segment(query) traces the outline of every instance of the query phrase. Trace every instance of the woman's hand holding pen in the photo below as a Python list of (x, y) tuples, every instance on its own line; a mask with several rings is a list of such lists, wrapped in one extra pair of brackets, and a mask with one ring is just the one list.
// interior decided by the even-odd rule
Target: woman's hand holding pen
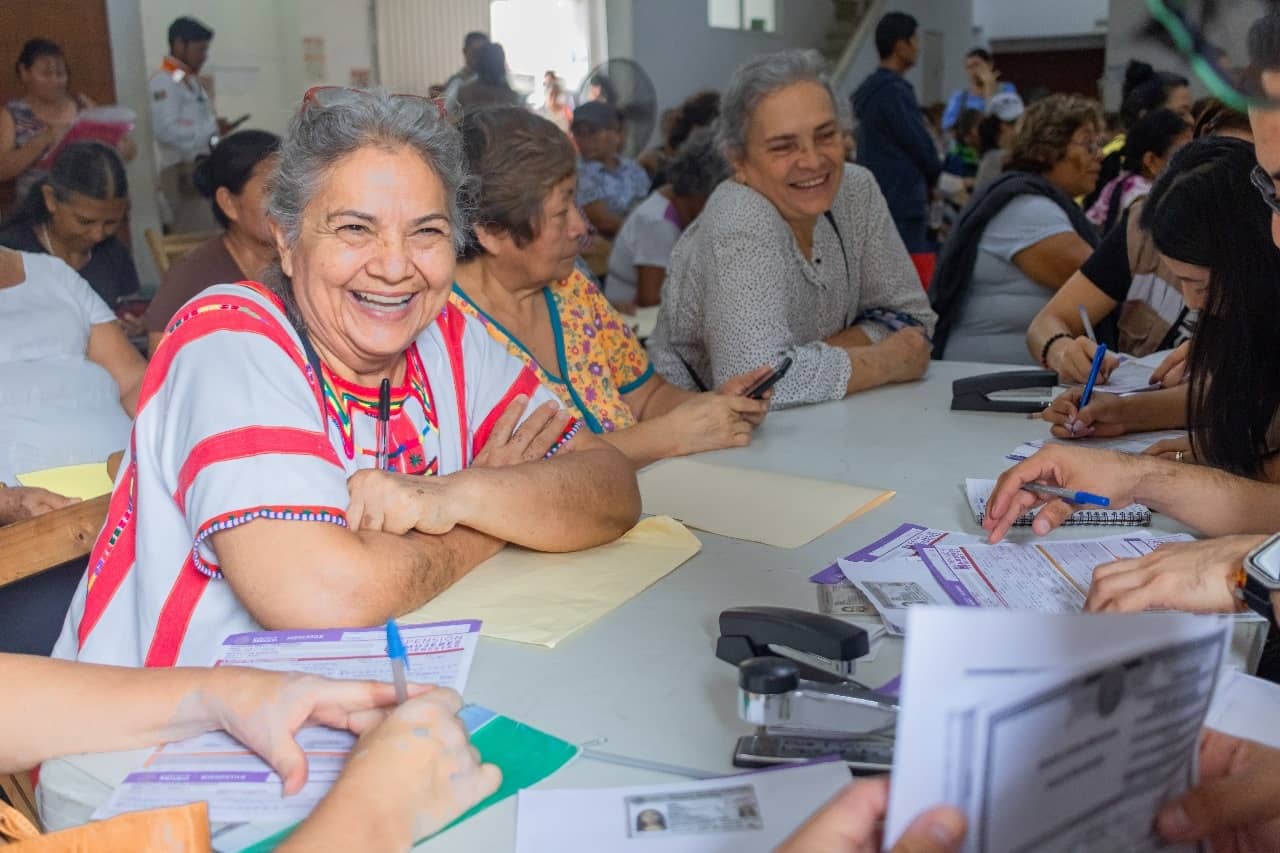
[(496, 766), (482, 763), (457, 715), (462, 703), (456, 692), (438, 687), (394, 709), (380, 725), (362, 735), (333, 788), (303, 825), (278, 849), (406, 850), (417, 841), (438, 831), (498, 789), (502, 774)]
[(1059, 396), (1039, 416), (1051, 424), (1051, 433), (1056, 437), (1066, 439), (1096, 437), (1114, 437), (1126, 434), (1129, 430), (1124, 420), (1126, 398), (1100, 392), (1093, 394), (1088, 404), (1081, 408), (1079, 404), (1084, 388), (1077, 387), (1069, 389)]

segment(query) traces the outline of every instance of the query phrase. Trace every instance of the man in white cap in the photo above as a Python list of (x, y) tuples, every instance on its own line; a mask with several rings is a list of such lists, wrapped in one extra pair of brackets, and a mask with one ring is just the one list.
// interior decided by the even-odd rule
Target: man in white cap
[(1017, 92), (1000, 92), (992, 97), (988, 106), (988, 114), (978, 126), (981, 156), (977, 172), (974, 178), (974, 192), (979, 191), (1002, 174), (1006, 157), (1018, 128), (1024, 111), (1024, 105)]

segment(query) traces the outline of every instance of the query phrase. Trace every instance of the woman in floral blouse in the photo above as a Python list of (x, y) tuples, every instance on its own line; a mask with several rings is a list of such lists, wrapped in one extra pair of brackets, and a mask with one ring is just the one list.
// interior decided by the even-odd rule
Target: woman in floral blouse
[(481, 320), (492, 336), (537, 372), (541, 381), (581, 416), (585, 424), (624, 452), (639, 467), (661, 458), (747, 444), (768, 410), (768, 402), (749, 399), (744, 393), (771, 370), (768, 365), (730, 379), (715, 392), (695, 393), (672, 386), (655, 373), (633, 332), (594, 284), (575, 267), (579, 242), (587, 227), (575, 203), (576, 173), (574, 148), (553, 123), (518, 108), (503, 108), (468, 114), (461, 127), (475, 184), (473, 231), (458, 266), (451, 303)]

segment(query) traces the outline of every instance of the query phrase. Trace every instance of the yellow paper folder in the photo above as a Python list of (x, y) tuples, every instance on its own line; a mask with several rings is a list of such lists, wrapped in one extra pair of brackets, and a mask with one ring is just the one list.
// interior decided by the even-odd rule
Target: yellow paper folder
[(16, 475), (20, 484), (29, 487), (39, 487), (64, 496), (79, 498), (86, 500), (110, 493), (113, 487), (113, 483), (107, 472), (107, 462), (101, 462), (60, 467)]
[(756, 470), (733, 468), (677, 458), (643, 470), (638, 477), (645, 513), (669, 515), (693, 527), (723, 536), (787, 548), (798, 548), (832, 529), (890, 500), (896, 492)]
[(441, 621), (457, 618), (480, 619), (484, 636), (551, 647), (629, 600), (697, 554), (701, 548), (700, 540), (678, 522), (668, 517), (646, 518), (616, 542), (579, 552), (558, 554), (540, 553), (510, 546), (482, 564), (428, 604), (398, 620), (406, 624)]

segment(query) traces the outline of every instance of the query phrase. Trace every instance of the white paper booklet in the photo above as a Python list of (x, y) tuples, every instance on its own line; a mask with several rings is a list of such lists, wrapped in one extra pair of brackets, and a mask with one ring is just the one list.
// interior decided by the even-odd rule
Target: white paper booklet
[[(212, 732), (163, 746), (151, 754), (140, 769), (128, 775), (109, 800), (92, 815), (95, 820), (133, 811), (208, 801), (210, 823), (294, 821), (307, 817), (336, 779), (356, 738), (349, 733), (322, 727), (302, 729), (296, 737), (308, 760), (308, 780), (300, 793), (283, 798), (280, 777), (256, 755), (225, 732)], [(336, 678), (392, 681), (383, 628), (241, 633), (224, 640), (218, 665), (237, 665), (266, 669), (302, 672)], [(480, 633), (480, 621), (466, 621), (399, 626), (409, 659), (408, 680), (464, 690)], [(470, 705), (460, 714), (471, 730), (486, 721), (491, 713)]]
[(1113, 614), (1056, 614), (917, 608), (909, 615), (886, 840), (893, 843), (918, 814), (941, 802), (959, 807), (968, 817), (967, 853), (1023, 850), (1052, 853), (1086, 850), (1197, 851), (1197, 845), (1165, 846), (1153, 833), (1154, 818), (1162, 805), (1194, 784), (1200, 730), (1230, 638), (1228, 619), (1175, 613)]
[[(1063, 522), (1061, 526), (1145, 526), (1151, 523), (1152, 513), (1145, 505), (1131, 504), (1122, 508), (1082, 507)], [(977, 524), (982, 525), (986, 516), (986, 508), (996, 484), (996, 480), (968, 478), (965, 484), (966, 497)], [(1030, 526), (1042, 507), (1038, 507), (1017, 518), (1014, 526)]]
[(1206, 726), (1234, 736), (1258, 742), (1280, 750), (1280, 731), (1274, 723), (1280, 716), (1280, 685), (1233, 670), (1226, 670), (1222, 674), (1205, 722)]
[(619, 788), (591, 789), (526, 789), (519, 792), (515, 853), (595, 853), (603, 851), (642, 849), (648, 853), (753, 853), (773, 850), (821, 805), (852, 780), (845, 764), (837, 759), (802, 765), (765, 770), (705, 780)]

